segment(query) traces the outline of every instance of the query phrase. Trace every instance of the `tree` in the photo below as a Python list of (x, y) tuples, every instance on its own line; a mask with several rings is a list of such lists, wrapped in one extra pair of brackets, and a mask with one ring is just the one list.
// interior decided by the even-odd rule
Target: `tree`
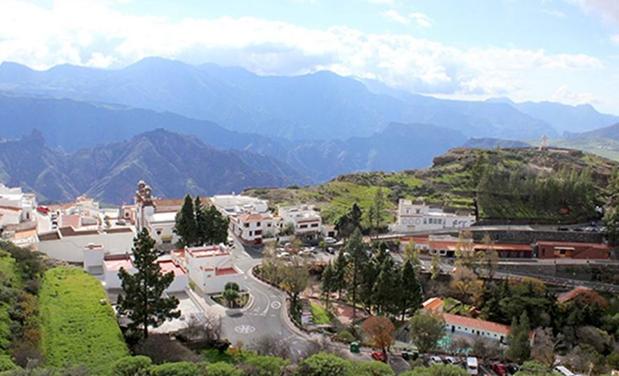
[(528, 317), (526, 311), (521, 314), (520, 319), (514, 318), (511, 326), (511, 330), (508, 339), (509, 346), (507, 352), (508, 358), (514, 361), (523, 362), (529, 360), (531, 351), (529, 339), (530, 326)]
[(382, 227), (382, 223), (385, 209), (385, 199), (383, 191), (380, 186), (376, 191), (373, 201), (368, 213), (368, 217), (370, 224), (370, 231), (374, 233), (377, 238)]
[(357, 376), (394, 376), (395, 374), (391, 367), (387, 364), (382, 362), (370, 361), (357, 361), (353, 363), (353, 368), (350, 374)]
[(240, 370), (235, 368), (234, 365), (224, 362), (216, 362), (214, 363), (210, 363), (206, 365), (206, 374), (209, 376), (242, 376), (243, 372)]
[(458, 296), (458, 298), (465, 301), (470, 304), (478, 305), (482, 299), (484, 291), (484, 281), (478, 278), (478, 276), (472, 270), (465, 266), (457, 266), (455, 269), (450, 286)]
[(406, 261), (411, 261), (414, 266), (416, 266), (420, 264), (419, 255), (418, 251), (415, 245), (415, 243), (413, 239), (411, 239), (405, 247), (404, 252), (403, 259), (406, 263)]
[(557, 344), (551, 328), (539, 328), (535, 330), (534, 341), (531, 350), (532, 359), (548, 367), (552, 367), (555, 361), (555, 351)]
[(233, 282), (227, 282), (224, 288), (223, 297), (226, 302), (228, 307), (230, 308), (234, 308), (240, 296), (239, 292), (240, 290), (239, 286), (237, 283)]
[(126, 315), (130, 321), (128, 328), (135, 332), (141, 327), (144, 338), (148, 337), (148, 326), (159, 327), (166, 319), (177, 318), (181, 315), (176, 309), (179, 303), (176, 297), (164, 297), (163, 293), (174, 280), (174, 272), (162, 274), (160, 267), (156, 260), (163, 253), (154, 248), (155, 242), (149, 235), (145, 228), (137, 236), (134, 240), (133, 252), (133, 264), (137, 271), (132, 275), (122, 267), (117, 275), (121, 278), (122, 293), (118, 296), (117, 307), (117, 315)]
[(201, 202), (200, 196), (196, 196), (194, 203), (194, 215), (196, 227), (196, 232), (197, 244), (202, 245), (209, 244), (209, 236), (208, 232), (210, 227), (209, 219), (205, 209)]
[(308, 287), (309, 273), (307, 266), (295, 257), (291, 263), (284, 266), (283, 271), (282, 280), (280, 284), (281, 288), (290, 296), (293, 308), (296, 309), (298, 305), (298, 298), (301, 292), (302, 292)]
[(430, 272), (431, 274), (431, 280), (435, 280), (439, 277), (440, 273), (440, 256), (436, 253), (432, 255)]
[(197, 364), (191, 362), (185, 361), (180, 362), (168, 363), (152, 366), (150, 369), (150, 375), (155, 376), (193, 376), (198, 374), (199, 368)]
[(513, 376), (559, 376), (561, 375), (553, 371), (548, 367), (535, 361), (527, 361), (522, 364), (520, 370)]
[(387, 349), (390, 347), (394, 340), (395, 327), (391, 321), (391, 320), (384, 316), (371, 316), (362, 323), (362, 330), (369, 336), (373, 346), (381, 350), (386, 357), (387, 354)]
[(361, 229), (362, 212), (360, 208), (357, 203), (354, 203), (351, 208), (349, 212), (345, 214), (338, 218), (335, 225), (336, 229), (340, 236), (344, 238), (349, 238), (353, 234), (355, 230)]
[(350, 256), (351, 280), (350, 289), (352, 293), (353, 318), (356, 318), (356, 314), (357, 292), (362, 279), (361, 273), (363, 269), (362, 267), (367, 261), (367, 255), (360, 230), (357, 228), (352, 234), (346, 244), (346, 248)]
[(401, 293), (400, 307), (403, 319), (408, 314), (414, 314), (421, 305), (423, 299), (422, 295), (421, 286), (417, 278), (417, 277), (413, 263), (409, 258), (404, 264), (401, 270), (400, 281), (399, 287), (397, 287)]
[(179, 242), (181, 246), (193, 246), (197, 244), (199, 240), (199, 234), (195, 214), (193, 202), (190, 195), (186, 195), (181, 210), (177, 213), (174, 231), (179, 236)]
[(486, 273), (486, 277), (491, 280), (494, 278), (496, 271), (498, 267), (499, 257), (498, 252), (494, 248), (494, 242), (489, 235), (490, 234), (485, 234), (482, 240), (482, 242), (484, 245), (482, 260)]
[(411, 338), (421, 353), (428, 352), (435, 348), (438, 342), (444, 335), (444, 329), (445, 323), (442, 316), (423, 311), (419, 311), (410, 319), (410, 334)]
[(338, 286), (337, 284), (335, 271), (332, 263), (329, 262), (323, 271), (321, 278), (321, 288), (323, 293), (325, 297), (325, 302), (328, 307), (329, 301), (331, 293), (336, 292)]
[[(395, 314), (400, 310), (400, 305), (398, 305), (402, 291), (401, 287), (397, 285), (400, 283), (399, 276), (395, 269), (394, 263), (392, 257), (386, 257), (380, 266), (379, 272), (373, 287), (372, 301), (376, 306), (377, 312), (380, 314), (390, 313), (388, 314)], [(363, 278), (366, 278), (365, 274)]]
[(207, 233), (206, 244), (216, 244), (225, 243), (228, 237), (229, 219), (219, 212), (214, 205), (210, 205), (209, 207), (205, 209), (208, 222), (209, 226), (206, 233)]
[(288, 361), (279, 357), (260, 355), (255, 355), (251, 354), (245, 359), (242, 366), (246, 375), (267, 376), (281, 376), (283, 370), (289, 363)]

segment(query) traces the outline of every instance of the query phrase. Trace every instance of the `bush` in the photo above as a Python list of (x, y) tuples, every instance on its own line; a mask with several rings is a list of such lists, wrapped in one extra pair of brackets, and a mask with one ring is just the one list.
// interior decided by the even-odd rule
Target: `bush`
[(281, 375), (282, 371), (289, 363), (287, 360), (277, 357), (272, 356), (250, 355), (245, 360), (243, 363), (243, 368), (246, 374), (254, 376), (277, 376)]
[(381, 362), (371, 361), (363, 361), (354, 363), (353, 367), (352, 374), (356, 376), (391, 376), (395, 375), (394, 372), (389, 365)]
[(227, 363), (221, 362), (209, 364), (206, 367), (206, 374), (209, 376), (241, 376), (244, 374), (240, 370), (236, 369), (233, 365)]
[(302, 376), (333, 376), (348, 375), (352, 368), (352, 363), (349, 361), (332, 354), (324, 353), (318, 353), (306, 359), (299, 365), (298, 374)]
[(149, 368), (151, 367), (152, 363), (151, 359), (145, 356), (129, 356), (120, 359), (113, 364), (112, 371), (112, 375), (117, 376), (149, 376)]
[(356, 340), (355, 336), (349, 331), (347, 330), (343, 330), (339, 332), (334, 336), (334, 340), (341, 342), (348, 343), (352, 342)]
[(13, 370), (18, 368), (16, 364), (13, 361), (10, 356), (6, 355), (0, 355), (0, 371), (8, 371)]
[(152, 366), (150, 369), (150, 374), (153, 376), (194, 376), (200, 374), (198, 365), (194, 363), (188, 362), (178, 362), (174, 363), (165, 363), (160, 365)]
[(468, 376), (468, 373), (462, 368), (456, 366), (450, 365), (433, 365), (429, 367), (418, 367), (410, 371), (405, 372), (399, 375), (401, 376)]

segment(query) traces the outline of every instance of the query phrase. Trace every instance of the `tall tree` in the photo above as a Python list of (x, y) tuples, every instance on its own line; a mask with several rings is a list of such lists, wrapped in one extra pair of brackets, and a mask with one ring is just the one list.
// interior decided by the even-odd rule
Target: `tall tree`
[(397, 304), (401, 291), (401, 286), (398, 286), (398, 273), (396, 273), (394, 263), (392, 258), (389, 257), (384, 259), (380, 266), (380, 271), (374, 285), (373, 294), (373, 300), (376, 306), (378, 314), (383, 314), (388, 313), (393, 314), (399, 308)]
[(413, 341), (418, 348), (420, 352), (424, 353), (433, 349), (437, 346), (438, 342), (445, 334), (444, 328), (445, 324), (442, 316), (421, 310), (416, 313), (410, 320), (410, 334)]
[(431, 261), (431, 265), (430, 269), (431, 277), (432, 280), (436, 280), (439, 277), (441, 269), (440, 268), (440, 256), (436, 253), (432, 255)]
[(370, 223), (369, 230), (375, 235), (376, 239), (382, 227), (383, 219), (386, 204), (385, 201), (385, 197), (383, 191), (381, 187), (379, 187), (376, 192), (371, 206), (368, 212), (368, 219)]
[(412, 260), (406, 261), (401, 269), (400, 278), (399, 277), (400, 282), (398, 287), (401, 297), (399, 305), (403, 319), (408, 314), (414, 314), (421, 305), (423, 299), (422, 295), (421, 286), (417, 278), (414, 266)]
[(157, 327), (168, 319), (177, 318), (181, 315), (176, 309), (179, 303), (177, 297), (164, 297), (163, 293), (174, 280), (174, 272), (162, 274), (160, 266), (155, 260), (163, 254), (154, 247), (155, 242), (149, 235), (145, 228), (137, 236), (134, 240), (133, 252), (133, 264), (137, 271), (132, 275), (122, 267), (118, 274), (121, 281), (122, 291), (118, 297), (117, 306), (118, 315), (125, 315), (130, 319), (129, 328), (135, 332), (141, 327), (144, 338), (148, 337), (148, 326)]
[(210, 227), (209, 219), (199, 196), (196, 196), (194, 203), (194, 215), (196, 227), (196, 236), (198, 244), (203, 245), (210, 243), (208, 240), (209, 236), (208, 232)]
[(307, 266), (296, 258), (293, 258), (292, 262), (283, 266), (283, 271), (282, 280), (280, 284), (282, 288), (290, 297), (292, 306), (296, 309), (298, 306), (298, 299), (300, 294), (307, 288), (309, 277), (309, 271)]
[(353, 318), (356, 318), (356, 312), (357, 294), (362, 278), (363, 265), (366, 263), (368, 258), (360, 230), (357, 228), (352, 234), (348, 241), (347, 240), (346, 248), (350, 256), (351, 280), (350, 290), (351, 290), (353, 309)]
[(531, 351), (529, 338), (530, 326), (529, 320), (526, 311), (521, 314), (520, 319), (514, 318), (512, 322), (510, 334), (508, 338), (509, 346), (507, 352), (507, 357), (520, 363), (529, 360)]
[(336, 229), (341, 237), (345, 238), (349, 238), (353, 234), (356, 229), (361, 229), (362, 213), (361, 209), (356, 202), (354, 203), (349, 211), (345, 214), (340, 217), (336, 222)]
[(219, 212), (214, 205), (210, 205), (209, 207), (205, 209), (207, 216), (209, 227), (207, 232), (208, 236), (207, 239), (209, 244), (217, 244), (226, 242), (228, 235), (229, 219)]
[(342, 247), (338, 253), (338, 255), (333, 265), (334, 269), (334, 282), (335, 288), (338, 293), (338, 298), (341, 299), (341, 295), (342, 291), (346, 286), (346, 278), (349, 262), (349, 256), (348, 258), (345, 251)]
[(179, 242), (181, 246), (193, 246), (197, 244), (199, 240), (199, 235), (196, 220), (193, 202), (190, 195), (186, 195), (182, 208), (176, 215), (176, 222), (174, 231), (179, 237)]
[(338, 286), (337, 284), (335, 271), (332, 263), (330, 261), (323, 271), (321, 278), (321, 289), (323, 293), (325, 298), (325, 302), (326, 306), (329, 306), (329, 302), (331, 293), (336, 292)]

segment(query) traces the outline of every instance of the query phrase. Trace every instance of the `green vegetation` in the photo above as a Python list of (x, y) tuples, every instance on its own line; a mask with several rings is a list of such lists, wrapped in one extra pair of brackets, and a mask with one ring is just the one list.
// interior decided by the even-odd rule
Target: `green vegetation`
[(128, 351), (118, 325), (112, 308), (107, 301), (107, 297), (103, 288), (98, 280), (79, 269), (70, 267), (57, 267), (46, 271), (40, 293), (40, 310), (42, 330), (42, 350), (49, 366), (62, 367), (84, 365), (94, 374), (107, 374), (115, 361), (127, 355)]
[[(498, 149), (490, 150), (455, 148), (442, 156), (435, 158), (433, 166), (426, 170), (406, 171), (394, 173), (368, 172), (344, 175), (322, 185), (300, 188), (247, 190), (247, 194), (269, 199), (273, 205), (282, 204), (313, 203), (320, 209), (325, 222), (334, 224), (356, 201), (364, 213), (362, 222), (364, 233), (370, 226), (368, 214), (380, 186), (386, 199), (384, 223), (393, 223), (393, 212), (399, 198), (423, 199), (429, 204), (443, 206), (452, 210), (473, 211), (478, 185), (484, 171), (490, 166), (499, 171), (519, 171), (520, 175), (526, 173), (531, 183), (548, 181), (562, 170), (567, 178), (571, 175), (580, 176), (585, 170), (590, 175), (595, 194), (601, 197), (605, 196), (609, 177), (619, 164), (601, 157), (575, 150), (555, 149), (540, 151), (536, 148)], [(522, 219), (530, 215), (540, 222), (553, 221), (560, 217), (566, 221), (581, 220), (580, 216), (591, 216), (589, 200), (583, 213), (579, 202), (572, 202), (573, 195), (567, 194), (563, 197), (553, 197), (568, 202), (571, 212), (558, 214), (560, 210), (553, 205), (537, 213), (536, 205), (541, 201), (519, 200), (524, 196), (517, 193), (518, 200), (512, 200), (512, 193), (518, 190), (519, 184), (509, 189), (504, 186), (497, 186), (509, 193), (499, 204), (498, 213), (494, 212), (493, 202), (488, 202), (480, 216), (493, 217), (500, 213), (499, 219), (508, 216), (514, 219)], [(588, 187), (585, 192), (591, 193)]]
[(204, 206), (198, 195), (193, 202), (190, 195), (187, 195), (184, 200), (183, 206), (176, 216), (176, 221), (174, 231), (180, 238), (179, 243), (180, 246), (197, 246), (222, 243), (226, 241), (228, 234), (228, 229), (229, 219), (225, 217), (216, 209), (214, 205)]
[(312, 320), (314, 324), (321, 325), (331, 324), (331, 316), (327, 310), (321, 305), (312, 301), (310, 304), (312, 316)]

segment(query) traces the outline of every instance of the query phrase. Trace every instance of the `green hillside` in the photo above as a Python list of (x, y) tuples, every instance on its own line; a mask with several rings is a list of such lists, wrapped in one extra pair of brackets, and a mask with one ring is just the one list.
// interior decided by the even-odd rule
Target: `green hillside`
[[(553, 148), (541, 151), (536, 148), (494, 149), (490, 150), (458, 148), (434, 159), (432, 168), (391, 173), (377, 172), (368, 172), (344, 175), (321, 185), (306, 187), (292, 187), (281, 189), (251, 189), (244, 193), (270, 200), (273, 206), (281, 204), (313, 203), (320, 207), (326, 223), (332, 223), (356, 201), (366, 212), (378, 187), (382, 187), (389, 200), (389, 208), (394, 209), (399, 198), (424, 199), (427, 203), (442, 206), (452, 210), (473, 211), (480, 180), (489, 170), (503, 178), (510, 178), (502, 175), (518, 176), (532, 192), (519, 192), (520, 184), (508, 181), (485, 192), (480, 203), (481, 218), (514, 219), (534, 218), (538, 221), (554, 221), (563, 217), (566, 222), (584, 220), (582, 211), (567, 210), (564, 214), (563, 206), (573, 206), (581, 203), (570, 202), (576, 194), (569, 189), (560, 188), (567, 193), (554, 204), (562, 207), (546, 207), (537, 209), (540, 197), (547, 193), (536, 190), (543, 185), (548, 191), (562, 184), (563, 176), (586, 175), (590, 177), (592, 195), (596, 201), (603, 201), (608, 180), (613, 170), (618, 167), (619, 163), (591, 154), (575, 150)], [(504, 184), (512, 184), (511, 188)]]

